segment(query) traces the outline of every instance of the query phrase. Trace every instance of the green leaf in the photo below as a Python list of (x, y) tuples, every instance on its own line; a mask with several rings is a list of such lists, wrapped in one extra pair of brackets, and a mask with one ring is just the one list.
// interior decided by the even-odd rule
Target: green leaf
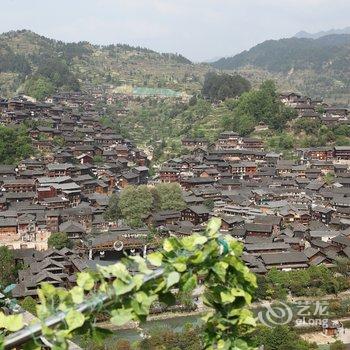
[(109, 270), (112, 275), (117, 278), (125, 282), (127, 282), (129, 281), (131, 277), (129, 272), (124, 264), (120, 263), (117, 263), (110, 266), (109, 265)]
[(185, 271), (187, 267), (186, 264), (182, 263), (174, 263), (173, 266), (178, 272), (183, 272)]
[(84, 298), (84, 291), (82, 287), (76, 286), (71, 289), (70, 293), (72, 297), (72, 299), (75, 304), (79, 304), (83, 302)]
[(121, 326), (132, 320), (133, 318), (132, 310), (130, 309), (116, 309), (118, 310), (113, 310), (112, 313), (113, 316), (110, 321), (115, 325), (117, 326)]
[(162, 261), (163, 257), (162, 253), (158, 252), (155, 252), (147, 255), (147, 260), (153, 265), (157, 267), (161, 266), (162, 265)]
[(239, 324), (244, 324), (249, 325), (255, 327), (256, 325), (256, 321), (254, 317), (253, 317), (251, 312), (247, 309), (243, 309), (242, 311), (241, 309), (239, 320)]
[(216, 263), (215, 263), (212, 269), (217, 275), (220, 279), (220, 280), (224, 282), (225, 281), (226, 271), (227, 267), (228, 269), (228, 264), (225, 262), (221, 261)]
[(167, 289), (168, 289), (179, 282), (180, 278), (180, 274), (178, 272), (174, 271), (167, 276)]
[(149, 313), (150, 307), (153, 302), (159, 298), (155, 295), (149, 296), (145, 293), (143, 292), (139, 292), (137, 293), (136, 293), (135, 297), (131, 302), (134, 312), (138, 315), (148, 315)]
[(132, 277), (132, 280), (137, 290), (143, 285), (144, 275), (141, 274), (137, 274)]
[(66, 321), (69, 329), (71, 331), (75, 329), (79, 328), (84, 324), (85, 320), (84, 315), (80, 312), (77, 311), (73, 309), (71, 309), (67, 314), (65, 318)]
[(145, 260), (140, 257), (140, 259), (137, 259), (138, 263), (138, 268), (139, 272), (144, 273), (142, 274), (148, 275), (152, 273), (152, 270), (149, 269)]
[(174, 248), (170, 240), (169, 239), (165, 239), (163, 244), (163, 248), (166, 252), (170, 252), (174, 250)]
[(202, 251), (198, 251), (198, 253), (197, 251), (192, 259), (191, 257), (191, 262), (196, 265), (198, 265), (204, 262), (207, 257), (207, 254)]
[(4, 328), (11, 332), (15, 332), (23, 328), (24, 326), (23, 317), (21, 314), (5, 316), (4, 313), (0, 312), (0, 328)]
[(189, 292), (195, 289), (197, 285), (197, 280), (196, 276), (192, 275), (191, 277), (187, 279), (187, 280), (183, 286), (182, 290), (185, 292)]
[(207, 231), (211, 236), (217, 233), (219, 230), (221, 226), (221, 219), (216, 217), (210, 220), (207, 225)]
[(133, 281), (128, 282), (130, 283), (125, 283), (122, 281), (118, 279), (113, 282), (113, 286), (115, 291), (116, 296), (125, 294), (129, 292), (135, 287), (135, 282)]
[(220, 297), (223, 304), (231, 303), (237, 298), (229, 292), (220, 292)]
[(196, 249), (197, 245), (202, 245), (208, 241), (207, 237), (202, 235), (197, 234), (193, 234), (193, 235), (186, 237), (182, 238), (181, 242), (186, 250), (192, 251)]
[(90, 290), (94, 287), (94, 280), (91, 275), (91, 274), (86, 272), (82, 272), (78, 274), (77, 283), (77, 285), (85, 290), (89, 291)]
[(52, 285), (46, 282), (43, 282), (41, 285), (41, 289), (45, 296), (47, 297), (51, 297), (55, 295), (56, 291), (55, 287)]

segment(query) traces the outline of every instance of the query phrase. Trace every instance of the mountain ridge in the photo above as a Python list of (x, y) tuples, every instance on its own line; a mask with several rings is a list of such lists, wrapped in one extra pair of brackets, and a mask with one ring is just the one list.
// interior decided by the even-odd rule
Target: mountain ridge
[(293, 89), (314, 96), (328, 96), (332, 98), (344, 97), (349, 100), (350, 96), (349, 90), (350, 88), (350, 34), (332, 34), (317, 39), (301, 38), (288, 38), (276, 40), (267, 40), (251, 48), (236, 55), (227, 58), (223, 58), (211, 64), (214, 68), (229, 71), (234, 71), (245, 76), (253, 82), (268, 78), (277, 80), (281, 88)]
[(300, 38), (305, 38), (316, 39), (320, 38), (324, 36), (336, 34), (350, 34), (350, 26), (340, 29), (332, 29), (325, 31), (321, 31), (314, 33), (310, 33), (304, 30), (300, 31), (293, 36), (293, 37)]
[[(51, 84), (54, 71), (45, 73), (55, 68), (72, 81), (76, 80), (82, 85), (94, 85), (107, 84), (117, 86), (125, 84), (135, 86), (162, 87), (183, 90), (198, 90), (200, 87), (198, 82), (208, 69), (208, 65), (203, 65), (194, 64), (184, 56), (172, 53), (159, 53), (151, 49), (123, 44), (97, 45), (84, 41), (68, 43), (59, 40), (51, 39), (28, 30), (18, 30), (0, 34), (0, 96), (10, 96), (25, 89), (28, 79), (37, 79), (38, 74), (47, 79), (46, 84)], [(50, 90), (67, 88), (61, 76), (50, 88)], [(46, 66), (44, 72), (41, 66)], [(74, 83), (74, 87), (78, 86)]]

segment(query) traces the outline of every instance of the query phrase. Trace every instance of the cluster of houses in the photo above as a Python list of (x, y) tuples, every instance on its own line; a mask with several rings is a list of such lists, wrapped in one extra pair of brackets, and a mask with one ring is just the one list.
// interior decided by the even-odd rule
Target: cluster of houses
[[(11, 165), (0, 165), (0, 244), (13, 248), (16, 261), (25, 266), (19, 273), (19, 281), (13, 292), (14, 297), (36, 296), (36, 288), (44, 281), (60, 286), (68, 287), (75, 284), (75, 273), (94, 266), (97, 261), (101, 264), (117, 259), (124, 253), (135, 254), (157, 249), (157, 241), (149, 239), (150, 228), (157, 228), (160, 238), (169, 235), (185, 236), (200, 230), (213, 215), (222, 219), (221, 231), (236, 238), (244, 243), (244, 260), (254, 272), (264, 274), (274, 267), (285, 270), (323, 264), (333, 266), (339, 257), (350, 258), (350, 147), (321, 147), (295, 150), (295, 160), (284, 160), (281, 154), (265, 150), (262, 139), (243, 137), (234, 132), (223, 132), (214, 144), (209, 144), (206, 140), (186, 138), (182, 140), (183, 147), (187, 149), (187, 154), (168, 160), (157, 169), (155, 177), (150, 178), (147, 155), (132, 143), (101, 122), (104, 111), (99, 105), (104, 94), (60, 93), (44, 104), (21, 98), (0, 101), (0, 123), (7, 125), (25, 123), (30, 126), (29, 134), (38, 155)], [(143, 218), (144, 227), (137, 229), (126, 227), (121, 223), (106, 221), (104, 214), (111, 195), (117, 194), (128, 185), (147, 184), (151, 186), (157, 183), (179, 183), (183, 192), (185, 209), (153, 212)], [(64, 232), (76, 243), (74, 249), (51, 250), (47, 245), (48, 239), (53, 232)], [(303, 102), (315, 109), (321, 102), (306, 100), (296, 94), (284, 96), (283, 101), (296, 108)]]
[(187, 207), (179, 212), (172, 211), (153, 214), (151, 218), (153, 224), (169, 234), (186, 235), (193, 231), (200, 231), (204, 223), (212, 216), (222, 217), (222, 232), (233, 236), (244, 243), (244, 259), (249, 267), (256, 273), (265, 273), (272, 268), (283, 269), (304, 268), (312, 265), (325, 264), (332, 267), (339, 257), (350, 258), (350, 147), (325, 147), (295, 150), (296, 160), (284, 160), (281, 154), (264, 150), (261, 140), (240, 137), (236, 132), (226, 132), (221, 134), (216, 143), (212, 145), (201, 139), (184, 139), (181, 144), (188, 149), (188, 154), (168, 161), (159, 168), (157, 174), (157, 182), (178, 182), (183, 190), (183, 196)]
[(295, 109), (299, 118), (304, 117), (302, 118), (316, 119), (320, 120), (323, 124), (333, 126), (341, 124), (350, 124), (350, 109), (343, 107), (331, 106), (326, 103), (321, 99), (311, 99), (310, 97), (306, 97), (294, 92), (289, 92), (280, 94), (280, 100), (285, 104)]
[(147, 155), (141, 150), (136, 148), (131, 141), (120, 136), (112, 129), (101, 124), (101, 112), (96, 106), (99, 100), (82, 94), (72, 93), (53, 96), (52, 103), (39, 103), (20, 98), (12, 100), (2, 100), (0, 104), (0, 123), (7, 125), (25, 122), (32, 127), (28, 131), (37, 156), (22, 160), (14, 165), (0, 165), (0, 243), (16, 249), (25, 248), (46, 249), (48, 237), (54, 232), (64, 232), (72, 239), (80, 239), (92, 232), (108, 230), (110, 223), (106, 222), (103, 217), (110, 195), (130, 184), (147, 184), (149, 171)]

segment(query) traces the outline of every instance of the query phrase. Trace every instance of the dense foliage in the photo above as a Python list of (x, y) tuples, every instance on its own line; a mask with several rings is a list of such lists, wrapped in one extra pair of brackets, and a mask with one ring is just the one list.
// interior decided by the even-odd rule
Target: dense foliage
[(15, 260), (12, 251), (10, 250), (5, 246), (1, 246), (0, 249), (0, 287), (4, 288), (5, 287), (10, 284), (15, 282), (17, 271)]
[(67, 233), (62, 232), (58, 232), (56, 233), (52, 233), (49, 238), (48, 241), (48, 247), (51, 248), (57, 249), (68, 248), (72, 248), (72, 243), (69, 239)]
[(143, 225), (143, 219), (147, 217), (153, 210), (179, 210), (184, 209), (185, 205), (180, 188), (178, 184), (157, 184), (154, 188), (150, 188), (144, 185), (140, 186), (128, 186), (122, 190), (119, 198), (112, 196), (108, 205), (105, 218), (109, 220), (115, 221), (118, 219), (124, 219), (129, 226), (134, 227), (139, 227)]
[[(43, 84), (42, 78), (47, 78), (57, 90), (73, 91), (77, 90), (82, 86), (100, 86), (106, 83), (116, 86), (127, 84), (139, 87), (145, 86), (150, 87), (165, 87), (179, 91), (195, 91), (199, 91), (200, 87), (199, 81), (203, 78), (208, 69), (208, 65), (194, 65), (186, 58), (179, 54), (158, 53), (148, 49), (126, 45), (110, 45), (106, 46), (96, 45), (87, 42), (67, 43), (47, 38), (26, 30), (8, 32), (0, 35), (0, 95), (10, 97), (19, 90), (33, 96), (41, 97), (49, 94), (50, 89), (38, 89), (42, 92), (37, 94), (38, 87), (30, 88), (32, 84)], [(31, 83), (25, 84), (28, 79)]]
[(328, 144), (335, 144), (340, 146), (345, 145), (350, 145), (350, 126), (343, 124), (336, 125), (330, 126), (322, 125), (321, 121), (318, 119), (300, 118), (293, 123), (292, 129), (295, 134), (299, 134), (301, 140), (300, 145), (303, 147), (311, 147), (324, 146)]
[(346, 70), (349, 63), (350, 47), (350, 35), (333, 35), (320, 38), (315, 40), (302, 38), (292, 38), (276, 40), (268, 40), (260, 44), (255, 46), (249, 50), (228, 58), (223, 58), (213, 63), (213, 66), (220, 69), (235, 69), (247, 65), (251, 65), (263, 68), (271, 71), (286, 72), (292, 69), (298, 69), (313, 68), (318, 70), (322, 69), (324, 65), (333, 60), (332, 66), (338, 70)]
[(36, 308), (37, 304), (36, 300), (32, 297), (30, 296), (26, 296), (20, 303), (20, 305), (22, 308), (30, 313), (35, 316), (36, 314)]
[(37, 58), (39, 67), (38, 68), (34, 75), (27, 79), (24, 85), (24, 89), (25, 93), (39, 100), (41, 100), (51, 95), (57, 90), (61, 89), (67, 91), (78, 91), (80, 87), (78, 81), (74, 75), (70, 70), (65, 60), (57, 58), (47, 58)]
[(210, 72), (206, 74), (203, 86), (202, 93), (204, 97), (209, 99), (213, 101), (220, 100), (224, 100), (227, 98), (231, 98), (239, 96), (243, 93), (249, 91), (251, 87), (250, 82), (241, 76), (240, 75), (218, 74), (214, 72)]
[(147, 186), (143, 185), (141, 186), (128, 186), (121, 191), (119, 202), (119, 208), (122, 216), (131, 227), (138, 227), (142, 226), (142, 218), (150, 213), (153, 205), (153, 198), (151, 192)]
[(54, 85), (48, 78), (40, 76), (36, 76), (27, 79), (24, 86), (24, 90), (26, 94), (38, 100), (42, 100), (55, 92), (55, 87)]
[(105, 220), (112, 221), (116, 221), (121, 218), (121, 214), (119, 204), (119, 200), (118, 196), (114, 193), (109, 197), (109, 200), (108, 205), (103, 215), (105, 219)]
[(267, 125), (272, 130), (280, 131), (284, 129), (287, 123), (296, 117), (296, 113), (293, 109), (286, 106), (280, 102), (275, 84), (271, 81), (265, 81), (259, 88), (242, 94), (239, 99), (235, 101), (231, 100), (226, 101), (226, 106), (231, 112), (222, 116), (222, 125), (225, 130), (233, 130), (244, 136), (248, 135), (253, 132), (256, 126), (260, 123)]
[(350, 73), (348, 69), (350, 53), (350, 35), (332, 35), (320, 38), (316, 40), (291, 38), (278, 40), (268, 40), (256, 46), (233, 57), (223, 58), (213, 64), (215, 68), (232, 70), (248, 77), (253, 84), (257, 84), (270, 77), (277, 80), (281, 91), (298, 91), (311, 97), (320, 96), (327, 97), (337, 104), (349, 104)]
[(18, 127), (10, 127), (0, 126), (0, 164), (16, 164), (18, 161), (26, 158), (32, 154), (33, 150), (31, 146), (31, 140), (28, 134), (27, 130), (24, 126)]
[(234, 112), (236, 116), (247, 116), (254, 119), (256, 123), (261, 122), (276, 130), (282, 130), (288, 121), (292, 119), (296, 116), (296, 112), (291, 108), (287, 107), (279, 100), (277, 90), (275, 84), (271, 81), (267, 81), (262, 84), (258, 90), (253, 90), (242, 95), (235, 105)]
[(186, 205), (183, 199), (182, 192), (180, 187), (177, 183), (167, 184), (158, 184), (154, 189), (153, 194), (155, 202), (155, 208), (158, 210), (180, 210), (185, 209)]
[(283, 271), (279, 271), (276, 269), (272, 269), (264, 276), (258, 276), (258, 282), (259, 288), (257, 289), (255, 297), (258, 299), (285, 299), (289, 292), (296, 296), (320, 296), (328, 294), (336, 294), (349, 288), (349, 281), (347, 277), (343, 275), (336, 275), (329, 269), (322, 265), (319, 266), (312, 266), (306, 269), (301, 270)]
[(309, 343), (301, 338), (292, 328), (286, 325), (279, 325), (273, 328), (262, 327), (258, 327), (253, 334), (253, 340), (256, 346), (264, 345), (264, 350), (307, 350), (318, 349), (318, 345)]
[(6, 44), (0, 42), (0, 72), (14, 72), (25, 75), (31, 73), (31, 67), (28, 61), (24, 55), (14, 53)]
[(147, 338), (141, 341), (137, 348), (140, 350), (148, 350), (161, 349), (163, 348), (171, 350), (199, 350), (203, 349), (201, 335), (203, 330), (199, 327), (194, 327), (190, 325), (186, 325), (182, 331), (176, 331), (169, 328), (158, 329), (152, 330)]

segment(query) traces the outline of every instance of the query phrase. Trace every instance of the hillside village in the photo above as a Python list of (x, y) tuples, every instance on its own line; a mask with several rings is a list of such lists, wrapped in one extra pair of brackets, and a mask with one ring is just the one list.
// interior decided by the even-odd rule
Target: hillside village
[[(182, 138), (182, 147), (187, 150), (183, 155), (170, 159), (151, 171), (149, 157), (129, 140), (117, 134), (112, 128), (100, 122), (105, 111), (100, 102), (114, 103), (131, 99), (121, 93), (106, 97), (102, 91), (83, 93), (59, 93), (42, 102), (34, 102), (24, 96), (0, 100), (0, 123), (6, 126), (26, 124), (30, 126), (28, 133), (36, 154), (13, 165), (0, 165), (0, 244), (9, 247), (13, 252), (16, 262), (22, 264), (13, 296), (20, 298), (37, 295), (37, 287), (44, 281), (67, 287), (75, 284), (75, 273), (100, 264), (118, 260), (124, 254), (135, 254), (155, 250), (163, 238), (172, 235), (181, 237), (202, 231), (207, 221), (214, 216), (222, 218), (221, 233), (232, 236), (244, 243), (243, 259), (253, 272), (263, 275), (273, 268), (280, 270), (301, 269), (322, 264), (328, 267), (333, 267), (339, 257), (350, 258), (350, 146), (334, 146), (294, 149), (295, 160), (284, 159), (282, 154), (264, 148), (263, 141), (257, 138), (243, 137), (232, 131), (224, 131), (214, 143), (200, 138)], [(146, 185), (153, 187), (159, 183), (175, 183), (180, 186), (185, 207), (181, 210), (154, 211), (142, 218), (143, 226), (136, 228), (128, 227), (123, 220), (108, 220), (105, 215), (112, 194), (118, 195), (128, 186)], [(349, 123), (349, 110), (326, 105), (322, 100), (313, 100), (295, 93), (284, 93), (279, 96), (283, 103), (295, 109), (300, 118), (319, 118), (324, 124)], [(50, 235), (58, 232), (65, 233), (73, 243), (73, 248), (47, 249)], [(122, 116), (127, 111), (122, 107), (118, 113)], [(158, 96), (159, 99), (182, 98)]]

